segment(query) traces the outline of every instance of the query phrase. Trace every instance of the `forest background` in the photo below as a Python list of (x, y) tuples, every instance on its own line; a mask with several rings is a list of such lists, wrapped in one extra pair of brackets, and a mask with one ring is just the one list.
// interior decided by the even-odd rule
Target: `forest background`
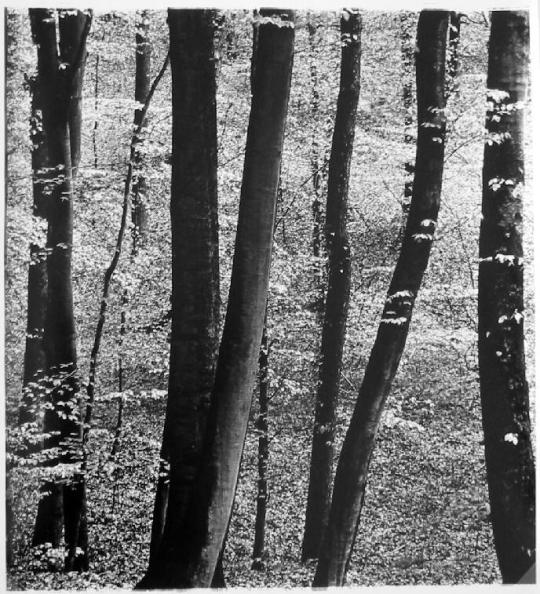
[[(462, 21), (459, 71), (448, 103), (449, 119), (440, 223), (407, 344), (378, 437), (359, 535), (349, 576), (349, 584), (482, 583), (499, 580), (489, 521), (479, 408), (476, 351), (477, 246), (480, 214), (488, 24), (482, 12), (468, 14)], [(90, 573), (80, 575), (55, 572), (55, 560), (28, 547), (39, 492), (37, 470), (21, 467), (14, 472), (17, 559), (10, 576), (11, 588), (130, 586), (144, 573), (163, 419), (168, 366), (170, 234), (168, 215), (170, 172), (170, 78), (167, 71), (151, 103), (143, 164), (148, 186), (148, 206), (144, 245), (135, 259), (125, 249), (115, 275), (98, 374), (96, 415), (91, 435), (88, 491), (92, 557)], [(270, 342), (270, 492), (264, 569), (251, 570), (257, 471), (257, 429), (251, 421), (224, 561), (228, 585), (310, 585), (313, 567), (299, 562), (308, 472), (319, 337), (312, 242), (313, 146), (322, 165), (329, 150), (339, 80), (339, 18), (334, 12), (299, 13), (277, 217), (268, 311), (268, 334)], [(363, 21), (361, 94), (350, 186), (348, 223), (353, 257), (353, 277), (338, 419), (338, 450), (358, 389), (399, 247), (403, 224), (404, 163), (414, 155), (414, 147), (405, 143), (399, 14), (368, 11)], [(135, 14), (118, 11), (95, 14), (90, 36), (83, 93), (82, 156), (75, 189), (74, 290), (81, 377), (86, 378), (103, 276), (114, 250), (133, 116)], [(33, 232), (28, 125), (30, 98), (24, 79), (36, 66), (26, 11), (13, 10), (7, 13), (6, 96), (7, 139), (6, 276), (6, 426), (13, 425), (20, 398), (25, 327), (28, 248)], [(219, 218), (222, 303), (226, 305), (250, 99), (251, 14), (227, 12), (218, 66)], [(168, 39), (164, 11), (149, 13), (153, 79), (166, 56)], [(528, 380), (534, 394), (533, 276), (526, 274)], [(121, 300), (127, 290), (129, 297), (127, 332), (120, 346), (125, 385), (121, 394), (117, 391)], [(525, 203), (525, 253), (533, 254), (531, 185), (527, 184)], [(122, 440), (113, 463), (109, 459), (121, 400), (124, 404)], [(314, 45), (305, 26), (310, 18), (320, 24)], [(532, 171), (531, 134), (527, 135), (527, 172)], [(317, 113), (312, 112), (314, 89), (319, 97)], [(315, 84), (310, 66), (318, 69)]]

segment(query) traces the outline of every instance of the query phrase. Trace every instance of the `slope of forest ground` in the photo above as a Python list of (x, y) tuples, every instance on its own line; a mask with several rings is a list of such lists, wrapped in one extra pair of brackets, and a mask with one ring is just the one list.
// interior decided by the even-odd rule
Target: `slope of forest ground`
[[(492, 539), (483, 459), (482, 438), (475, 374), (461, 362), (456, 366), (456, 349), (465, 353), (475, 333), (454, 333), (431, 315), (417, 316), (413, 335), (390, 401), (373, 460), (366, 501), (348, 581), (350, 585), (492, 583), (499, 579)], [(107, 403), (100, 404), (96, 421), (102, 429), (93, 433), (91, 474), (88, 481), (92, 535), (92, 560), (90, 574), (81, 575), (34, 571), (45, 566), (25, 544), (30, 540), (38, 485), (13, 485), (20, 494), (15, 511), (24, 529), (19, 535), (21, 548), (10, 586), (16, 588), (132, 587), (144, 572), (146, 565), (164, 399), (163, 391), (152, 398), (148, 395), (128, 401), (125, 432), (116, 473), (106, 462), (111, 446), (115, 420), (115, 407)], [(250, 570), (256, 490), (256, 434), (252, 427), (248, 437), (225, 558), (225, 572), (229, 586), (310, 586), (314, 568), (299, 563), (311, 435), (309, 409), (302, 415), (272, 406), (273, 433), (279, 433), (271, 443), (269, 514), (267, 520), (267, 562), (264, 571)], [(345, 420), (349, 415), (356, 393), (345, 384), (339, 418)], [(455, 347), (447, 346), (449, 334)]]
[[(492, 539), (483, 452), (476, 354), (476, 261), (480, 216), (487, 26), (477, 14), (462, 26), (462, 60), (458, 91), (451, 97), (440, 225), (411, 326), (407, 346), (390, 397), (372, 461), (366, 499), (348, 579), (349, 585), (494, 583), (500, 580)], [(38, 478), (34, 468), (18, 468), (12, 473), (16, 520), (15, 564), (9, 576), (10, 589), (132, 587), (146, 570), (167, 385), (170, 272), (169, 199), (170, 78), (167, 74), (151, 105), (146, 170), (149, 188), (148, 238), (136, 261), (130, 262), (124, 252), (114, 286), (100, 361), (95, 419), (89, 442), (88, 508), (91, 560), (88, 574), (57, 572), (58, 558), (29, 547), (38, 496)], [(319, 336), (313, 305), (311, 230), (310, 144), (317, 133), (322, 151), (329, 143), (338, 82), (339, 46), (336, 15), (319, 15), (323, 27), (317, 49), (310, 48), (305, 27), (298, 30), (276, 231), (268, 316), (271, 378), (269, 490), (265, 569), (251, 570), (256, 494), (257, 432), (250, 422), (224, 560), (226, 581), (229, 586), (310, 586), (315, 568), (300, 563), (313, 417), (315, 362)], [(366, 13), (363, 37), (361, 104), (351, 176), (349, 229), (353, 256), (353, 277), (338, 426), (338, 453), (368, 357), (398, 249), (403, 218), (399, 202), (404, 182), (403, 163), (414, 151), (403, 142), (399, 31), (396, 13)], [(131, 122), (134, 61), (132, 15), (95, 18), (91, 34), (84, 92), (83, 158), (75, 188), (74, 290), (82, 379), (86, 381), (90, 348), (97, 317), (99, 288), (115, 242)], [(7, 104), (9, 122), (7, 235), (6, 330), (7, 422), (14, 423), (20, 393), (25, 321), (31, 187), (27, 118), (30, 106), (23, 78), (36, 64), (25, 13), (9, 13)], [(249, 14), (231, 20), (233, 50), (219, 67), (218, 106), (221, 294), (226, 305), (248, 114), (251, 35)], [(109, 460), (120, 398), (116, 391), (120, 297), (126, 288), (129, 292), (128, 331), (122, 348), (126, 379), (123, 436), (115, 463)], [(166, 53), (167, 32), (163, 13), (154, 13), (150, 29), (155, 35), (153, 71), (157, 72)], [(319, 62), (321, 107), (317, 122), (310, 115), (310, 50)], [(527, 277), (529, 377), (533, 394), (532, 289)], [(526, 217), (526, 253), (532, 254), (531, 216)], [(99, 97), (94, 96), (95, 78), (99, 77)], [(252, 420), (257, 412), (255, 393)]]

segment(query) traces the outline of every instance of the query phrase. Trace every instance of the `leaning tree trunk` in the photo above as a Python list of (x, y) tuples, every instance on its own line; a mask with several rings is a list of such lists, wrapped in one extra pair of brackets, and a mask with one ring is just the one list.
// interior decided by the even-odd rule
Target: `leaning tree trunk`
[[(71, 97), (77, 92), (78, 74), (85, 56), (85, 43), (92, 17), (84, 15), (84, 27), (79, 30), (79, 43), (75, 51), (66, 52), (60, 34), (60, 56), (57, 51), (57, 39), (54, 12), (46, 9), (30, 9), (31, 26), (38, 53), (38, 71), (36, 83), (40, 88), (42, 103), (42, 122), (48, 154), (48, 166), (44, 188), (47, 198), (47, 293), (43, 343), (46, 357), (46, 369), (48, 389), (48, 405), (44, 417), (44, 449), (58, 448), (58, 454), (50, 454), (48, 462), (49, 477), (43, 488), (34, 530), (33, 545), (49, 542), (55, 547), (59, 547), (63, 530), (67, 549), (66, 569), (84, 569), (86, 564), (86, 537), (79, 529), (80, 518), (85, 509), (73, 509), (72, 497), (79, 501), (77, 473), (67, 482), (56, 473), (55, 468), (58, 463), (71, 464), (75, 470), (81, 461), (76, 342), (71, 276), (72, 231), (72, 163), (70, 137)], [(84, 550), (77, 562), (75, 555), (77, 547)]]
[[(132, 139), (131, 203), (132, 241), (129, 263), (131, 268), (145, 239), (147, 214), (146, 207), (146, 179), (141, 169), (143, 158), (141, 150), (147, 122), (143, 118), (143, 107), (147, 100), (150, 90), (150, 74), (152, 47), (149, 37), (149, 12), (144, 10), (137, 14), (138, 19), (135, 38), (136, 61), (135, 76), (135, 99), (136, 105), (133, 125), (136, 132)], [(124, 289), (121, 300), (120, 325), (120, 336), (118, 342), (118, 390), (121, 394), (125, 388), (124, 375), (123, 347), (126, 333), (126, 312), (129, 301), (128, 290)], [(119, 447), (123, 420), (124, 398), (120, 396), (115, 434), (110, 458), (114, 458)]]
[(169, 10), (170, 46), (173, 98), (173, 138), (171, 204), (172, 248), (172, 323), (169, 388), (159, 476), (154, 509), (149, 568), (139, 587), (157, 588), (167, 576), (163, 574), (163, 559), (177, 546), (196, 475), (201, 463), (201, 450), (212, 392), (219, 339), (219, 268), (217, 206), (216, 78), (214, 48), (216, 12), (212, 10)]
[(360, 90), (361, 18), (359, 11), (344, 11), (341, 21), (341, 34), (342, 46), (340, 86), (329, 166), (328, 191), (326, 214), (326, 241), (329, 257), (328, 284), (324, 313), (320, 357), (319, 377), (317, 389), (306, 516), (302, 553), (302, 560), (317, 557), (321, 538), (327, 521), (331, 495), (333, 467), (336, 410), (339, 392), (341, 367), (349, 300), (351, 270), (350, 251), (346, 225), (349, 177), (355, 131), (356, 115)]
[[(210, 587), (230, 519), (248, 420), (263, 326), (268, 284), (277, 191), (293, 58), (294, 28), (292, 11), (268, 9), (261, 11), (254, 85), (239, 210), (239, 217), (227, 313), (219, 354), (202, 456), (193, 491), (184, 514), (184, 521), (178, 532), (164, 530), (159, 571), (156, 570), (154, 584), (162, 588)], [(172, 500), (169, 494), (169, 510)]]
[(418, 139), (412, 201), (402, 246), (384, 307), (381, 321), (340, 456), (336, 473), (329, 520), (322, 542), (313, 586), (344, 585), (362, 508), (368, 469), (382, 412), (405, 345), (414, 303), (428, 260), (439, 209), (443, 166), (445, 125), (444, 106), (444, 85), (446, 38), (448, 19), (448, 12), (431, 10), (420, 13), (417, 38)]
[(525, 371), (523, 307), (522, 191), (524, 179), (523, 128), (523, 102), (527, 96), (529, 26), (527, 12), (495, 11), (492, 15), (488, 70), (488, 108), (486, 122), (488, 134), (484, 152), (482, 218), (479, 244), (480, 250), (478, 312), (479, 373), (488, 485), (495, 546), (504, 583), (518, 583), (535, 562), (535, 470), (531, 443), (528, 388)]
[(256, 510), (254, 536), (254, 542), (252, 554), (252, 562), (251, 569), (256, 570), (263, 570), (265, 566), (266, 551), (265, 546), (266, 521), (268, 498), (268, 487), (269, 439), (268, 409), (269, 401), (269, 362), (270, 348), (267, 331), (267, 311), (266, 311), (259, 357), (258, 400), (259, 409), (255, 425), (258, 435), (258, 445), (257, 466), (258, 472)]
[[(414, 31), (417, 20), (417, 14), (413, 12), (400, 12), (400, 30), (402, 73), (403, 80), (402, 89), (403, 106), (405, 115), (404, 122), (404, 140), (408, 153), (410, 146), (411, 157), (414, 143), (414, 137), (412, 132), (413, 124), (413, 96), (414, 74), (414, 60), (415, 50)], [(404, 193), (401, 204), (405, 222), (409, 211), (412, 193), (414, 170), (414, 162), (408, 158), (404, 163), (405, 178)]]

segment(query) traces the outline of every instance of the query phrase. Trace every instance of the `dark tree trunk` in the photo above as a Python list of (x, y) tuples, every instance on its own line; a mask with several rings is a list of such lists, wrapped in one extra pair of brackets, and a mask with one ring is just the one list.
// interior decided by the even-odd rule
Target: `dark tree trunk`
[[(86, 44), (81, 47), (81, 40), (85, 30), (87, 17), (82, 11), (64, 10), (59, 10), (59, 42), (60, 58), (62, 62), (72, 64), (78, 60), (76, 69), (71, 74), (73, 80), (70, 98), (68, 118), (69, 122), (72, 172), (72, 178), (76, 178), (80, 161), (81, 147), (82, 103), (82, 88), (87, 55)], [(82, 54), (78, 59), (77, 54), (82, 50)]]
[(267, 333), (267, 325), (265, 320), (259, 356), (259, 383), (258, 398), (259, 410), (255, 426), (258, 433), (258, 471), (257, 494), (254, 543), (252, 555), (252, 569), (259, 570), (264, 569), (266, 519), (268, 496), (268, 473), (269, 449), (268, 414), (269, 396), (268, 392), (269, 374), (269, 358), (270, 350)]
[(459, 51), (461, 20), (461, 13), (452, 11), (450, 14), (450, 18), (448, 38), (448, 52), (446, 76), (446, 87), (445, 92), (446, 100), (447, 102), (451, 94), (457, 92), (459, 88), (457, 76), (458, 76), (459, 66)]
[(316, 558), (329, 510), (333, 469), (335, 426), (335, 417), (339, 391), (343, 349), (349, 300), (351, 268), (349, 243), (346, 225), (349, 178), (354, 139), (357, 107), (360, 89), (361, 17), (359, 11), (347, 11), (341, 18), (341, 37), (342, 41), (341, 76), (332, 146), (330, 157), (325, 231), (329, 260), (328, 288), (326, 298), (321, 344), (319, 376), (316, 400), (305, 529), (302, 550), (302, 559)]
[(418, 139), (412, 201), (402, 247), (390, 286), (377, 335), (339, 459), (335, 480), (329, 519), (320, 550), (313, 586), (338, 586), (344, 584), (362, 508), (369, 464), (382, 411), (400, 360), (405, 344), (414, 303), (428, 260), (439, 209), (443, 166), (445, 126), (444, 104), (445, 57), (448, 16), (446, 11), (428, 10), (420, 14), (417, 38)]
[[(209, 587), (219, 558), (230, 519), (247, 425), (264, 322), (277, 191), (292, 66), (294, 38), (293, 12), (289, 11), (264, 10), (259, 32), (251, 111), (248, 131), (235, 251), (226, 319), (219, 354), (206, 434), (194, 487), (178, 531), (165, 530), (160, 553), (160, 568), (155, 573), (153, 584), (162, 588)], [(169, 493), (169, 513), (173, 508), (173, 496)], [(181, 88), (183, 97), (193, 85)], [(174, 483), (171, 475), (171, 492)]]
[(163, 558), (177, 546), (196, 474), (201, 463), (201, 449), (212, 390), (219, 342), (219, 268), (217, 206), (217, 166), (216, 87), (214, 53), (214, 41), (216, 12), (212, 10), (171, 10), (168, 14), (173, 97), (173, 139), (171, 201), (171, 217), (173, 256), (172, 269), (172, 323), (169, 388), (159, 476), (153, 517), (150, 564), (140, 587), (155, 588), (170, 576), (163, 575)]
[[(47, 274), (45, 236), (42, 244), (32, 243), (30, 247), (30, 262), (28, 276), (28, 287), (26, 344), (24, 362), (23, 395), (19, 409), (19, 425), (35, 421), (38, 410), (44, 372), (46, 367), (46, 359), (43, 342), (47, 294)], [(40, 82), (33, 78), (30, 85), (32, 95), (30, 125), (30, 134), (32, 146), (33, 196), (33, 215), (45, 229), (47, 220), (46, 207), (47, 196), (46, 191), (47, 170), (49, 167), (49, 158), (44, 131), (42, 125), (43, 100)]]
[[(412, 155), (412, 147), (415, 141), (413, 133), (413, 101), (414, 79), (414, 67), (415, 45), (414, 33), (417, 21), (417, 14), (413, 12), (400, 12), (400, 31), (403, 86), (402, 90), (403, 106), (405, 114), (404, 123), (404, 140), (406, 145), (411, 146), (411, 157)], [(406, 222), (406, 217), (409, 211), (412, 194), (414, 171), (414, 160), (408, 159), (404, 162), (405, 178), (404, 193), (401, 206)]]
[(479, 371), (487, 474), (495, 546), (504, 583), (518, 583), (535, 562), (535, 472), (530, 431), (528, 386), (525, 371), (523, 307), (522, 190), (524, 179), (523, 128), (523, 103), (526, 99), (528, 78), (529, 26), (527, 12), (495, 11), (492, 16), (489, 46), (487, 131), (488, 135), (484, 153), (482, 219), (480, 230), (480, 250), (478, 312)]
[[(47, 293), (43, 343), (46, 357), (46, 380), (49, 384), (48, 407), (44, 416), (44, 449), (59, 448), (59, 454), (50, 456), (51, 478), (44, 487), (35, 524), (33, 544), (49, 542), (55, 547), (59, 546), (63, 528), (67, 548), (66, 569), (83, 568), (86, 564), (86, 545), (83, 531), (79, 530), (79, 522), (84, 510), (75, 509), (71, 503), (73, 490), (79, 492), (79, 466), (81, 461), (80, 434), (81, 428), (78, 410), (78, 391), (76, 342), (71, 277), (72, 228), (72, 163), (70, 133), (72, 99), (80, 85), (78, 77), (85, 58), (85, 45), (91, 18), (83, 14), (83, 27), (79, 29), (79, 21), (60, 16), (60, 56), (57, 51), (57, 38), (54, 12), (46, 9), (29, 9), (33, 36), (38, 52), (38, 71), (36, 83), (40, 88), (42, 107), (42, 122), (48, 154), (47, 180), (43, 187), (47, 197)], [(74, 475), (67, 481), (56, 476), (54, 468), (58, 463), (72, 464)], [(77, 28), (78, 41), (73, 50), (66, 49), (68, 41), (76, 37), (69, 27)], [(76, 547), (83, 549), (83, 554), (75, 560)]]

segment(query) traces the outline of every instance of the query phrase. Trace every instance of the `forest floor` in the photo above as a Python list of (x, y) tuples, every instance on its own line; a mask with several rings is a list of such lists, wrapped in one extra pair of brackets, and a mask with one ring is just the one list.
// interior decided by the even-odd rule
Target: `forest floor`
[[(436, 315), (418, 309), (405, 354), (389, 400), (371, 466), (364, 509), (348, 577), (348, 585), (388, 585), (492, 583), (500, 580), (493, 546), (486, 486), (476, 371), (467, 358), (474, 346), (474, 332), (443, 327)], [(95, 424), (103, 429), (93, 431), (90, 447), (93, 451), (88, 484), (91, 566), (90, 572), (65, 574), (54, 571), (54, 562), (29, 547), (38, 489), (29, 487), (27, 475), (14, 476), (18, 533), (16, 562), (9, 579), (10, 589), (86, 588), (91, 587), (132, 587), (143, 574), (147, 560), (153, 500), (165, 396), (163, 391), (148, 391), (128, 398), (122, 442), (116, 465), (107, 462), (112, 442), (117, 404), (109, 399), (99, 402)], [(310, 586), (315, 566), (299, 562), (309, 462), (311, 411), (271, 406), (272, 426), (279, 431), (270, 445), (270, 493), (267, 522), (267, 556), (263, 570), (251, 570), (256, 494), (256, 433), (250, 424), (224, 561), (228, 586)], [(354, 402), (356, 377), (344, 384), (340, 415), (340, 442)]]

